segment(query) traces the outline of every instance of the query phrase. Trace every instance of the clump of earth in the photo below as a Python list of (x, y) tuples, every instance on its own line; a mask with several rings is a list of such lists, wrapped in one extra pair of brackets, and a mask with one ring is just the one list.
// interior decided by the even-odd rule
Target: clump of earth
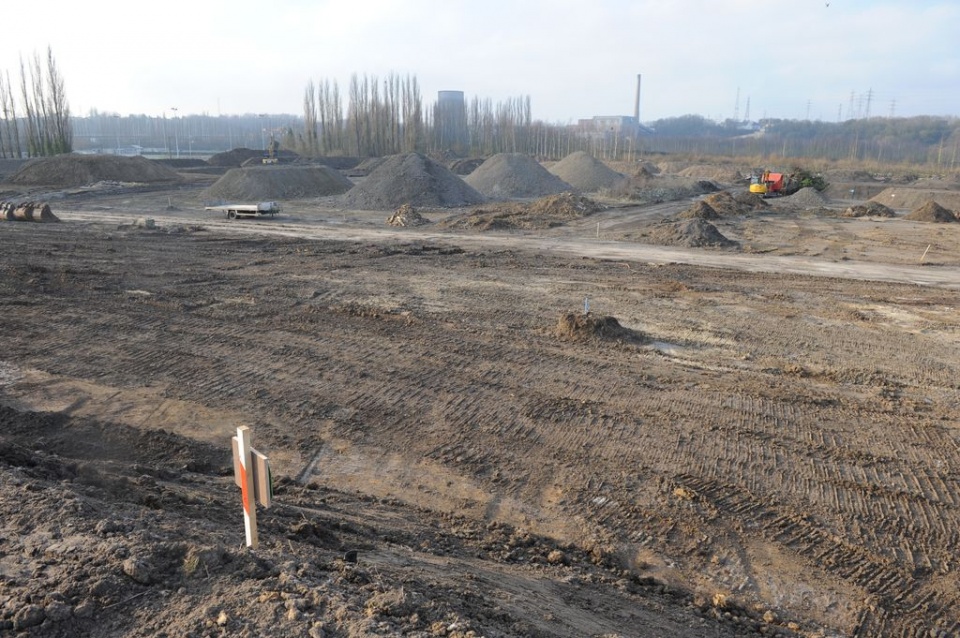
[(66, 154), (50, 157), (38, 158), (28, 162), (6, 179), (8, 183), (27, 186), (77, 187), (102, 182), (150, 183), (178, 182), (180, 178), (176, 172), (168, 167), (140, 156), (128, 157), (116, 155), (82, 155)]
[(888, 218), (895, 217), (896, 213), (890, 208), (878, 202), (872, 201), (868, 201), (863, 204), (854, 205), (844, 210), (841, 216), (857, 218), (864, 217), (883, 217)]
[(453, 208), (479, 204), (485, 201), (484, 196), (441, 164), (419, 153), (408, 153), (388, 157), (359, 184), (344, 195), (340, 203), (344, 208), (360, 210), (391, 210), (406, 204), (422, 208)]
[(540, 229), (556, 227), (577, 219), (588, 216), (606, 207), (584, 196), (568, 192), (540, 198), (531, 202), (516, 202), (485, 205), (471, 210), (467, 213), (450, 218), (438, 224), (440, 227), (486, 231), (491, 230)]
[(695, 218), (687, 220), (658, 224), (651, 229), (650, 238), (658, 243), (669, 245), (692, 247), (705, 247), (732, 248), (738, 246), (738, 243), (725, 237), (714, 225), (703, 219)]
[(387, 224), (396, 227), (405, 227), (425, 225), (431, 223), (418, 213), (414, 207), (408, 204), (404, 204), (393, 213), (387, 220)]
[(337, 171), (327, 166), (282, 165), (262, 165), (231, 169), (201, 194), (207, 200), (253, 200), (288, 199), (339, 195), (353, 188), (353, 182)]
[(585, 151), (577, 151), (568, 155), (549, 168), (549, 172), (558, 177), (571, 186), (583, 192), (595, 192), (607, 189), (615, 189), (622, 186), (628, 180), (625, 176), (615, 171)]
[(681, 219), (691, 219), (696, 218), (708, 220), (719, 219), (720, 216), (717, 212), (711, 205), (704, 201), (700, 200), (687, 209), (678, 214), (677, 217)]
[(958, 219), (954, 212), (942, 206), (933, 200), (930, 200), (919, 207), (910, 212), (904, 219), (915, 221), (942, 223), (958, 222)]
[(617, 319), (611, 316), (595, 316), (589, 313), (565, 313), (560, 315), (553, 332), (559, 339), (567, 341), (588, 341), (593, 340), (642, 342), (644, 339), (643, 335), (622, 326)]
[(572, 190), (572, 186), (546, 169), (530, 156), (520, 153), (499, 153), (489, 158), (464, 178), (465, 182), (489, 199), (498, 200), (515, 198), (540, 197)]

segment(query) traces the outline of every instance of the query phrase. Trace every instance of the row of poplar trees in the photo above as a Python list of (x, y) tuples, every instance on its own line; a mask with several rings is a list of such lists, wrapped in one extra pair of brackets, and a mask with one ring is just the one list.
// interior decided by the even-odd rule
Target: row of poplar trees
[(72, 152), (73, 138), (69, 107), (64, 86), (64, 81), (54, 58), (52, 50), (48, 47), (45, 59), (37, 52), (26, 63), (21, 56), (20, 65), (19, 85), (13, 84), (7, 71), (0, 71), (0, 158), (22, 158), (54, 155)]
[[(435, 152), (452, 151), (462, 154), (481, 155), (502, 152), (536, 153), (538, 140), (532, 120), (529, 95), (495, 103), (477, 98), (462, 106), (462, 112), (451, 114), (448, 105), (438, 103), (425, 108), (419, 84), (415, 76), (402, 76), (392, 73), (381, 80), (375, 76), (352, 74), (346, 96), (342, 93), (336, 80), (323, 79), (317, 82), (309, 81), (304, 98), (304, 133), (297, 138), (297, 150), (308, 155), (346, 155), (364, 157), (375, 157), (408, 152)], [(451, 132), (451, 120), (454, 127), (463, 129)]]

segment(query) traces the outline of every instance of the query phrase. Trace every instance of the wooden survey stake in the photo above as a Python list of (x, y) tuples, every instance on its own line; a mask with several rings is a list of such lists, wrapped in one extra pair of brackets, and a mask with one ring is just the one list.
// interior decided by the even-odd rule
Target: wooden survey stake
[(272, 481), (267, 457), (253, 448), (251, 442), (252, 437), (248, 427), (242, 426), (237, 428), (237, 436), (232, 438), (235, 476), (235, 482), (241, 488), (247, 547), (256, 548), (258, 543), (256, 516), (256, 506), (258, 502), (268, 509), (272, 503)]

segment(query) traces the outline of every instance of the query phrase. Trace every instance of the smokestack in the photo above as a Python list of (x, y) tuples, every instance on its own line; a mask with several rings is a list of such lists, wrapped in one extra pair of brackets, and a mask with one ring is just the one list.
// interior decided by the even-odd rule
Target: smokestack
[(641, 84), (641, 74), (637, 74), (637, 80), (636, 95), (635, 102), (634, 117), (639, 124), (640, 106)]

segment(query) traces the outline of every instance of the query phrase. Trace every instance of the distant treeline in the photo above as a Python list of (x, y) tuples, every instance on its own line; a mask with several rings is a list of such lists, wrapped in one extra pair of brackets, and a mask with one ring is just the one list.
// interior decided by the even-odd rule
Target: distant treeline
[(924, 116), (905, 118), (891, 118), (877, 117), (836, 122), (784, 120), (772, 119), (753, 124), (729, 121), (717, 123), (697, 115), (661, 119), (651, 124), (657, 134), (643, 139), (644, 149), (657, 152), (720, 155), (863, 160), (884, 163), (931, 164), (950, 169), (956, 168), (960, 159), (960, 118)]

